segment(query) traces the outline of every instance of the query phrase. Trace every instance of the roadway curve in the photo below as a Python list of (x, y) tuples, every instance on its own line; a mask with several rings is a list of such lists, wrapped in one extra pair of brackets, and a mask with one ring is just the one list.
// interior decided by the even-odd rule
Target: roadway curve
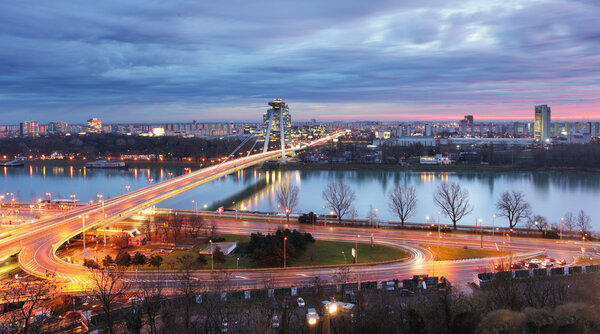
[[(0, 234), (0, 257), (19, 253), (19, 264), (24, 271), (32, 275), (42, 278), (52, 274), (63, 280), (78, 284), (87, 282), (88, 272), (81, 266), (70, 264), (56, 257), (56, 251), (60, 245), (85, 230), (94, 229), (105, 225), (109, 225), (129, 217), (146, 208), (218, 178), (277, 157), (282, 151), (273, 151), (240, 158), (205, 168), (177, 177), (95, 204), (75, 209), (62, 216), (41, 220), (33, 224), (23, 225), (8, 232)], [(346, 133), (339, 132), (299, 147), (294, 147), (287, 151), (295, 151), (325, 143)], [(85, 227), (83, 222), (85, 216)]]

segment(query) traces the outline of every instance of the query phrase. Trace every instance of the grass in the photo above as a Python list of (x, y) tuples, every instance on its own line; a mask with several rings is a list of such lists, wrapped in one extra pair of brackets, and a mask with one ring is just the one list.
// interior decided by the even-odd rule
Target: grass
[(575, 262), (576, 265), (593, 265), (600, 264), (600, 258), (591, 258), (591, 259), (588, 257), (582, 258), (584, 257), (577, 257), (576, 261)]
[[(437, 261), (455, 260), (487, 257), (504, 256), (512, 254), (512, 252), (481, 249), (474, 249), (470, 248), (443, 246), (439, 246), (439, 255)], [(432, 250), (435, 256), (437, 249), (437, 245), (428, 245), (422, 244), (421, 247), (428, 248)]]
[[(352, 255), (351, 249), (355, 247), (355, 243), (349, 242), (316, 241), (314, 244), (310, 245), (308, 249), (295, 260), (288, 262), (289, 267), (349, 264), (354, 263)], [(364, 263), (388, 261), (409, 258), (411, 254), (400, 249), (381, 245), (375, 245), (372, 247), (368, 244), (362, 244), (358, 243), (358, 263)], [(196, 258), (200, 250), (206, 247), (208, 243), (201, 243), (188, 250), (175, 251), (169, 254), (161, 254), (163, 261), (160, 270), (181, 269), (181, 264), (177, 262), (177, 258), (182, 256), (188, 254)], [(239, 256), (239, 268), (261, 268), (253, 262), (249, 256), (232, 254), (226, 257), (226, 262), (222, 264), (215, 264), (215, 269), (236, 269), (237, 259)], [(216, 237), (224, 237), (226, 242), (231, 242), (246, 243), (250, 240), (248, 235), (228, 235), (224, 234)], [(196, 265), (194, 269), (210, 269), (210, 257), (207, 256), (208, 263), (204, 266)], [(147, 265), (140, 269), (147, 270), (153, 270), (154, 268)], [(133, 265), (129, 270), (136, 270)]]

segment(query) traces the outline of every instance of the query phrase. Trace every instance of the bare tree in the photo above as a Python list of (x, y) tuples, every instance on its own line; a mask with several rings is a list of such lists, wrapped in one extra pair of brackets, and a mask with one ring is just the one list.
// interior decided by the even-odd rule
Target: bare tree
[(111, 308), (113, 303), (125, 293), (129, 290), (129, 283), (123, 280), (123, 273), (124, 272), (105, 268), (106, 269), (92, 269), (90, 276), (92, 293), (101, 305), (107, 322), (107, 329), (108, 333), (114, 333), (114, 329), (113, 327), (114, 321), (111, 314)]
[(347, 214), (351, 209), (354, 201), (356, 197), (355, 192), (346, 184), (341, 180), (336, 182), (332, 182), (328, 184), (322, 194), (323, 199), (327, 202), (329, 207), (336, 213), (338, 221), (340, 224), (343, 216)]
[(369, 226), (375, 226), (375, 224), (377, 217), (377, 213), (375, 209), (374, 209), (372, 205), (369, 206), (369, 211), (368, 211), (366, 216)]
[(509, 228), (514, 228), (519, 222), (523, 218), (527, 218), (531, 213), (531, 205), (525, 200), (525, 196), (522, 192), (516, 191), (505, 191), (501, 196), (496, 205), (497, 210), (499, 210), (498, 216), (507, 217), (509, 224)]
[(47, 280), (32, 280), (26, 279), (10, 280), (1, 286), (1, 294), (3, 302), (17, 308), (3, 316), (3, 325), (7, 328), (1, 328), (0, 331), (5, 330), (14, 333), (36, 333), (40, 331), (41, 327), (41, 322), (32, 321), (37, 312), (42, 314), (46, 312), (46, 301), (52, 293), (56, 293), (56, 287), (53, 282), (53, 277)]
[(277, 204), (281, 207), (284, 212), (286, 216), (287, 221), (289, 224), (289, 217), (292, 212), (297, 205), (298, 197), (299, 190), (297, 186), (292, 185), (288, 183), (281, 182), (279, 186), (276, 190), (276, 198)]
[(141, 283), (142, 308), (147, 317), (147, 323), (149, 328), (148, 332), (152, 334), (158, 333), (157, 332), (156, 320), (159, 314), (164, 297), (163, 295), (164, 283), (158, 276)]
[(392, 211), (397, 215), (401, 222), (401, 225), (404, 226), (405, 221), (415, 213), (417, 202), (416, 190), (413, 186), (407, 187), (398, 185), (392, 189), (389, 194), (390, 198), (389, 206)]
[(580, 210), (577, 216), (576, 221), (576, 225), (579, 230), (583, 236), (590, 233), (591, 227), (591, 218), (582, 210)]
[(549, 225), (548, 220), (544, 217), (540, 215), (535, 215), (528, 217), (527, 223), (527, 227), (530, 229), (536, 229), (540, 231), (541, 232), (543, 232), (548, 229)]
[(203, 217), (198, 215), (194, 215), (189, 217), (188, 224), (188, 233), (191, 238), (195, 240), (199, 238), (202, 230), (203, 230), (205, 223)]
[(183, 217), (179, 216), (180, 215), (176, 215), (171, 219), (170, 226), (172, 231), (174, 243), (177, 243), (177, 238), (183, 228), (184, 224)]
[(468, 191), (464, 189), (457, 183), (444, 183), (438, 187), (436, 192), (434, 195), (434, 203), (443, 211), (445, 215), (449, 217), (453, 224), (455, 230), (457, 222), (465, 216), (472, 212), (473, 208), (470, 204)]
[(564, 215), (562, 224), (564, 229), (570, 233), (571, 233), (575, 230), (577, 226), (575, 217), (573, 213), (572, 212), (568, 212), (564, 214)]

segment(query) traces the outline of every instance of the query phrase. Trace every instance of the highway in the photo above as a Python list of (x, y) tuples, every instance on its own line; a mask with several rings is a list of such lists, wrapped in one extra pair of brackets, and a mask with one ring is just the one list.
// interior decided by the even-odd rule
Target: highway
[[(0, 257), (18, 253), (20, 267), (29, 274), (41, 277), (53, 275), (68, 289), (75, 291), (89, 289), (90, 271), (84, 267), (66, 262), (56, 256), (57, 248), (71, 238), (83, 231), (118, 222), (160, 202), (193, 188), (236, 171), (275, 158), (281, 151), (272, 151), (232, 160), (187, 174), (92, 205), (77, 208), (61, 216), (41, 220), (34, 224), (24, 224), (8, 232), (0, 234)], [(423, 249), (420, 244), (437, 244), (437, 233), (361, 228), (326, 226), (294, 226), (289, 227), (301, 228), (312, 233), (316, 239), (354, 242), (356, 235), (369, 236), (358, 241), (368, 243), (372, 232), (376, 243), (407, 250), (411, 255), (410, 260), (367, 265), (350, 266), (351, 280), (366, 281), (408, 278), (415, 274), (426, 274), (446, 277), (453, 282), (471, 282), (473, 273), (490, 269), (495, 259), (478, 259), (458, 261), (432, 261), (432, 250)], [(230, 270), (231, 285), (241, 289), (260, 288), (266, 286), (289, 286), (310, 284), (317, 276), (321, 282), (330, 282), (339, 269), (335, 267), (311, 267), (303, 268)], [(487, 235), (483, 244), (486, 249), (509, 248), (520, 257), (533, 256), (543, 253), (545, 249), (550, 256), (569, 258), (579, 250), (581, 245), (544, 239), (513, 238), (508, 243), (500, 237), (492, 239)], [(273, 223), (215, 219), (219, 231), (224, 233), (245, 234), (256, 232), (272, 232), (282, 225)], [(125, 279), (131, 281), (159, 280), (168, 284), (176, 284), (176, 273), (162, 270), (158, 273), (149, 271), (127, 272)], [(441, 245), (478, 247), (481, 242), (478, 235), (458, 234), (447, 234), (440, 241)], [(209, 282), (214, 274), (208, 271), (195, 271), (192, 276), (199, 282)], [(343, 134), (338, 133), (310, 143), (309, 147), (324, 143)], [(289, 151), (302, 149), (297, 147)]]
[[(33, 224), (24, 224), (5, 233), (0, 234), (0, 258), (18, 253), (19, 264), (24, 271), (38, 277), (46, 277), (51, 274), (55, 274), (58, 279), (78, 284), (82, 284), (88, 281), (89, 272), (81, 266), (68, 263), (58, 258), (55, 253), (58, 247), (81, 232), (117, 222), (131, 216), (144, 209), (191, 189), (239, 170), (273, 159), (280, 155), (282, 151), (272, 151), (251, 155), (208, 167), (174, 178), (98, 203), (75, 209), (61, 216), (41, 220)], [(286, 151), (295, 151), (322, 144), (339, 137), (346, 132), (338, 132), (305, 145), (286, 149)]]

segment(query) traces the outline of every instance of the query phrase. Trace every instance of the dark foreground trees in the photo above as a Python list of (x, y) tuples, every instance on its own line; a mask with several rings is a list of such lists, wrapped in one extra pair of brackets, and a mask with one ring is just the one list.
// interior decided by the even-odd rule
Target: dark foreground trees
[(247, 252), (255, 262), (261, 266), (269, 267), (278, 267), (283, 265), (283, 256), (284, 238), (287, 237), (286, 244), (286, 256), (289, 263), (305, 250), (309, 244), (314, 243), (314, 239), (310, 233), (302, 233), (296, 230), (291, 231), (287, 229), (283, 231), (279, 230), (274, 234), (263, 235), (262, 233), (255, 233), (251, 234), (250, 241), (247, 248)]

